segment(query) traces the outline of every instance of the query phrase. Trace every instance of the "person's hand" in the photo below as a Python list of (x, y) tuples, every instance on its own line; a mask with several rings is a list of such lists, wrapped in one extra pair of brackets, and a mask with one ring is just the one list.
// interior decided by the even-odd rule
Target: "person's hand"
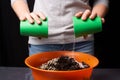
[(20, 20), (28, 20), (31, 24), (34, 23), (35, 20), (37, 24), (41, 24), (40, 17), (42, 20), (46, 20), (46, 18), (44, 14), (40, 12), (32, 12), (30, 13), (26, 13), (20, 17)]
[[(91, 11), (87, 9), (88, 10), (86, 10), (83, 12), (79, 12), (74, 15), (79, 18), (81, 17), (82, 20), (86, 20), (89, 16), (90, 19), (94, 19), (97, 15), (97, 13), (95, 12), (91, 12)], [(83, 35), (84, 39), (87, 39), (87, 36), (89, 35)], [(101, 18), (103, 24), (105, 21), (105, 19), (103, 18)]]

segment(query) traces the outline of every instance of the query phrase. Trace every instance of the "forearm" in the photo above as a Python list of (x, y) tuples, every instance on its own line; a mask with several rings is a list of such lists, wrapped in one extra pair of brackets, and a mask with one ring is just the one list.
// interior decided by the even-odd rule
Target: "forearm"
[(17, 0), (15, 1), (14, 1), (11, 5), (14, 11), (20, 20), (23, 20), (21, 19), (25, 17), (26, 16), (24, 15), (30, 13), (27, 3), (23, 0)]
[(101, 3), (99, 4), (94, 5), (93, 10), (92, 8), (92, 13), (96, 13), (98, 16), (103, 17), (105, 16), (108, 10), (108, 7), (105, 5)]

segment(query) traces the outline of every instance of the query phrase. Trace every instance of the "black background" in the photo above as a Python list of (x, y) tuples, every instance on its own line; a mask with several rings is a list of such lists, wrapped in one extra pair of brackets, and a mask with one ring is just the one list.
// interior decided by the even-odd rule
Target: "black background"
[[(0, 3), (0, 38), (1, 36), (0, 43), (0, 66), (25, 66), (24, 61), (24, 60), (28, 55), (28, 47), (27, 43), (28, 37), (22, 36), (20, 36), (19, 31), (19, 21), (16, 15), (12, 9), (10, 5), (10, 0), (1, 0)], [(105, 15), (106, 23), (103, 24), (103, 31), (95, 34), (95, 56), (98, 57), (98, 58), (100, 62), (98, 66), (98, 67), (103, 68), (120, 68), (119, 56), (120, 52), (119, 45), (119, 31), (120, 33), (119, 26), (119, 7), (119, 2), (114, 2), (118, 0), (110, 0), (109, 6), (109, 10), (106, 16)], [(32, 4), (33, 6), (33, 0), (28, 0), (29, 4)], [(32, 10), (32, 5), (30, 8), (31, 12)]]

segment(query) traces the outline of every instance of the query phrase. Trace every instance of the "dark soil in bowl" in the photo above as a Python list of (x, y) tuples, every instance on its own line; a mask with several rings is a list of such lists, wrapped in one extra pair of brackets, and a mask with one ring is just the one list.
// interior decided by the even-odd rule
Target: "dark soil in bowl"
[(88, 68), (90, 67), (87, 63), (83, 62), (79, 62), (73, 58), (72, 58), (68, 56), (60, 56), (60, 57), (52, 59), (45, 63), (39, 66), (40, 69), (47, 70), (51, 70), (60, 71), (64, 71), (77, 70)]

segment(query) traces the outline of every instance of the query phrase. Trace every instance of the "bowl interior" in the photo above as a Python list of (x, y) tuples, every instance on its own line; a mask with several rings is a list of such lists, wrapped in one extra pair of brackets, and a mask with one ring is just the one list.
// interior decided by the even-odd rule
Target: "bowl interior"
[(35, 68), (37, 68), (42, 64), (48, 61), (48, 60), (52, 60), (51, 59), (59, 57), (63, 55), (64, 56), (69, 56), (75, 58), (78, 62), (82, 62), (82, 61), (88, 64), (89, 66), (90, 64), (90, 68), (93, 68), (97, 66), (99, 62), (97, 58), (96, 57), (86, 53), (79, 52), (65, 51), (53, 51), (49, 52), (43, 52), (35, 54), (34, 54), (30, 56), (25, 59), (25, 64), (29, 67), (37, 69)]

